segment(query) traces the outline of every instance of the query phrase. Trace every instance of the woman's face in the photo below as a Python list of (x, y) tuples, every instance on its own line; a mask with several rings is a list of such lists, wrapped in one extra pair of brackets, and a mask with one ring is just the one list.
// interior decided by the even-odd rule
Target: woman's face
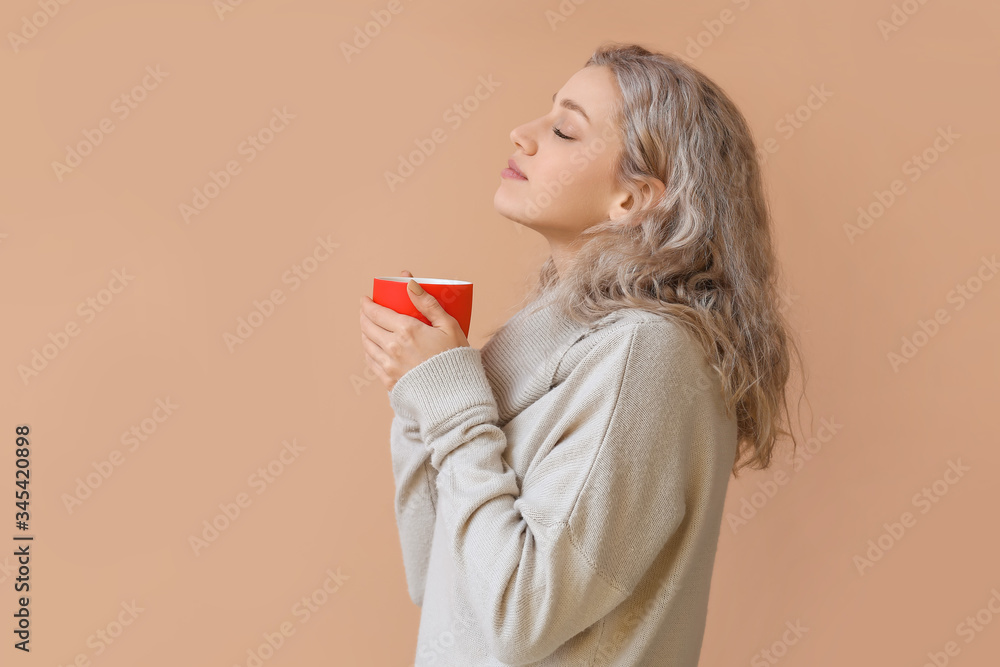
[(587, 227), (614, 218), (628, 210), (622, 207), (630, 197), (614, 180), (613, 171), (621, 149), (619, 130), (611, 124), (612, 104), (620, 95), (613, 73), (604, 66), (588, 66), (575, 73), (555, 95), (551, 110), (545, 115), (515, 128), (510, 135), (516, 149), (510, 157), (528, 180), (501, 176), (501, 183), (494, 196), (494, 206), (501, 215), (535, 230), (561, 245), (570, 243)]

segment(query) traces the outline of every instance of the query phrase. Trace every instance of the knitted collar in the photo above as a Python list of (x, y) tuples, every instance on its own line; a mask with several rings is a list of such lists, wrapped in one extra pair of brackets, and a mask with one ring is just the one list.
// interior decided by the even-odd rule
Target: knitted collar
[[(481, 348), (481, 355), (485, 371), (496, 399), (499, 415), (498, 426), (502, 426), (550, 390), (557, 365), (567, 350), (592, 328), (576, 322), (562, 314), (552, 305), (552, 292), (544, 294), (515, 313)], [(528, 313), (540, 307), (536, 312)]]

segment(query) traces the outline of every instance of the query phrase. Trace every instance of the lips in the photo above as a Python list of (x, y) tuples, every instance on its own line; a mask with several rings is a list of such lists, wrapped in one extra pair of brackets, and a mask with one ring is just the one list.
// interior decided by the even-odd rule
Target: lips
[(527, 179), (526, 175), (519, 168), (517, 164), (513, 159), (508, 159), (508, 167), (516, 173), (523, 178)]

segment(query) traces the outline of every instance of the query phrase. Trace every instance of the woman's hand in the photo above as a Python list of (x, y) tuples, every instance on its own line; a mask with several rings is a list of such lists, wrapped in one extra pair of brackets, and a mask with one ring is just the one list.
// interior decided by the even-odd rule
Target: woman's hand
[[(366, 296), (361, 297), (360, 319), (362, 344), (365, 350), (366, 362), (390, 393), (396, 383), (404, 374), (424, 361), (441, 352), (457, 347), (470, 345), (457, 320), (447, 313), (435, 298), (421, 288), (414, 280), (408, 284), (407, 292), (413, 304), (432, 324), (428, 326), (417, 318), (397, 313), (389, 308), (379, 305)], [(401, 275), (412, 278), (408, 271), (402, 271)], [(419, 293), (413, 291), (415, 286)]]

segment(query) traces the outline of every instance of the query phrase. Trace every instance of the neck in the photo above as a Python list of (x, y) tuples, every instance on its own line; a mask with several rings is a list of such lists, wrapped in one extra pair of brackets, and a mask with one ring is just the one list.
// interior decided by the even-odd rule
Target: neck
[(578, 247), (575, 241), (565, 241), (549, 238), (550, 252), (558, 275), (562, 277), (576, 253)]

